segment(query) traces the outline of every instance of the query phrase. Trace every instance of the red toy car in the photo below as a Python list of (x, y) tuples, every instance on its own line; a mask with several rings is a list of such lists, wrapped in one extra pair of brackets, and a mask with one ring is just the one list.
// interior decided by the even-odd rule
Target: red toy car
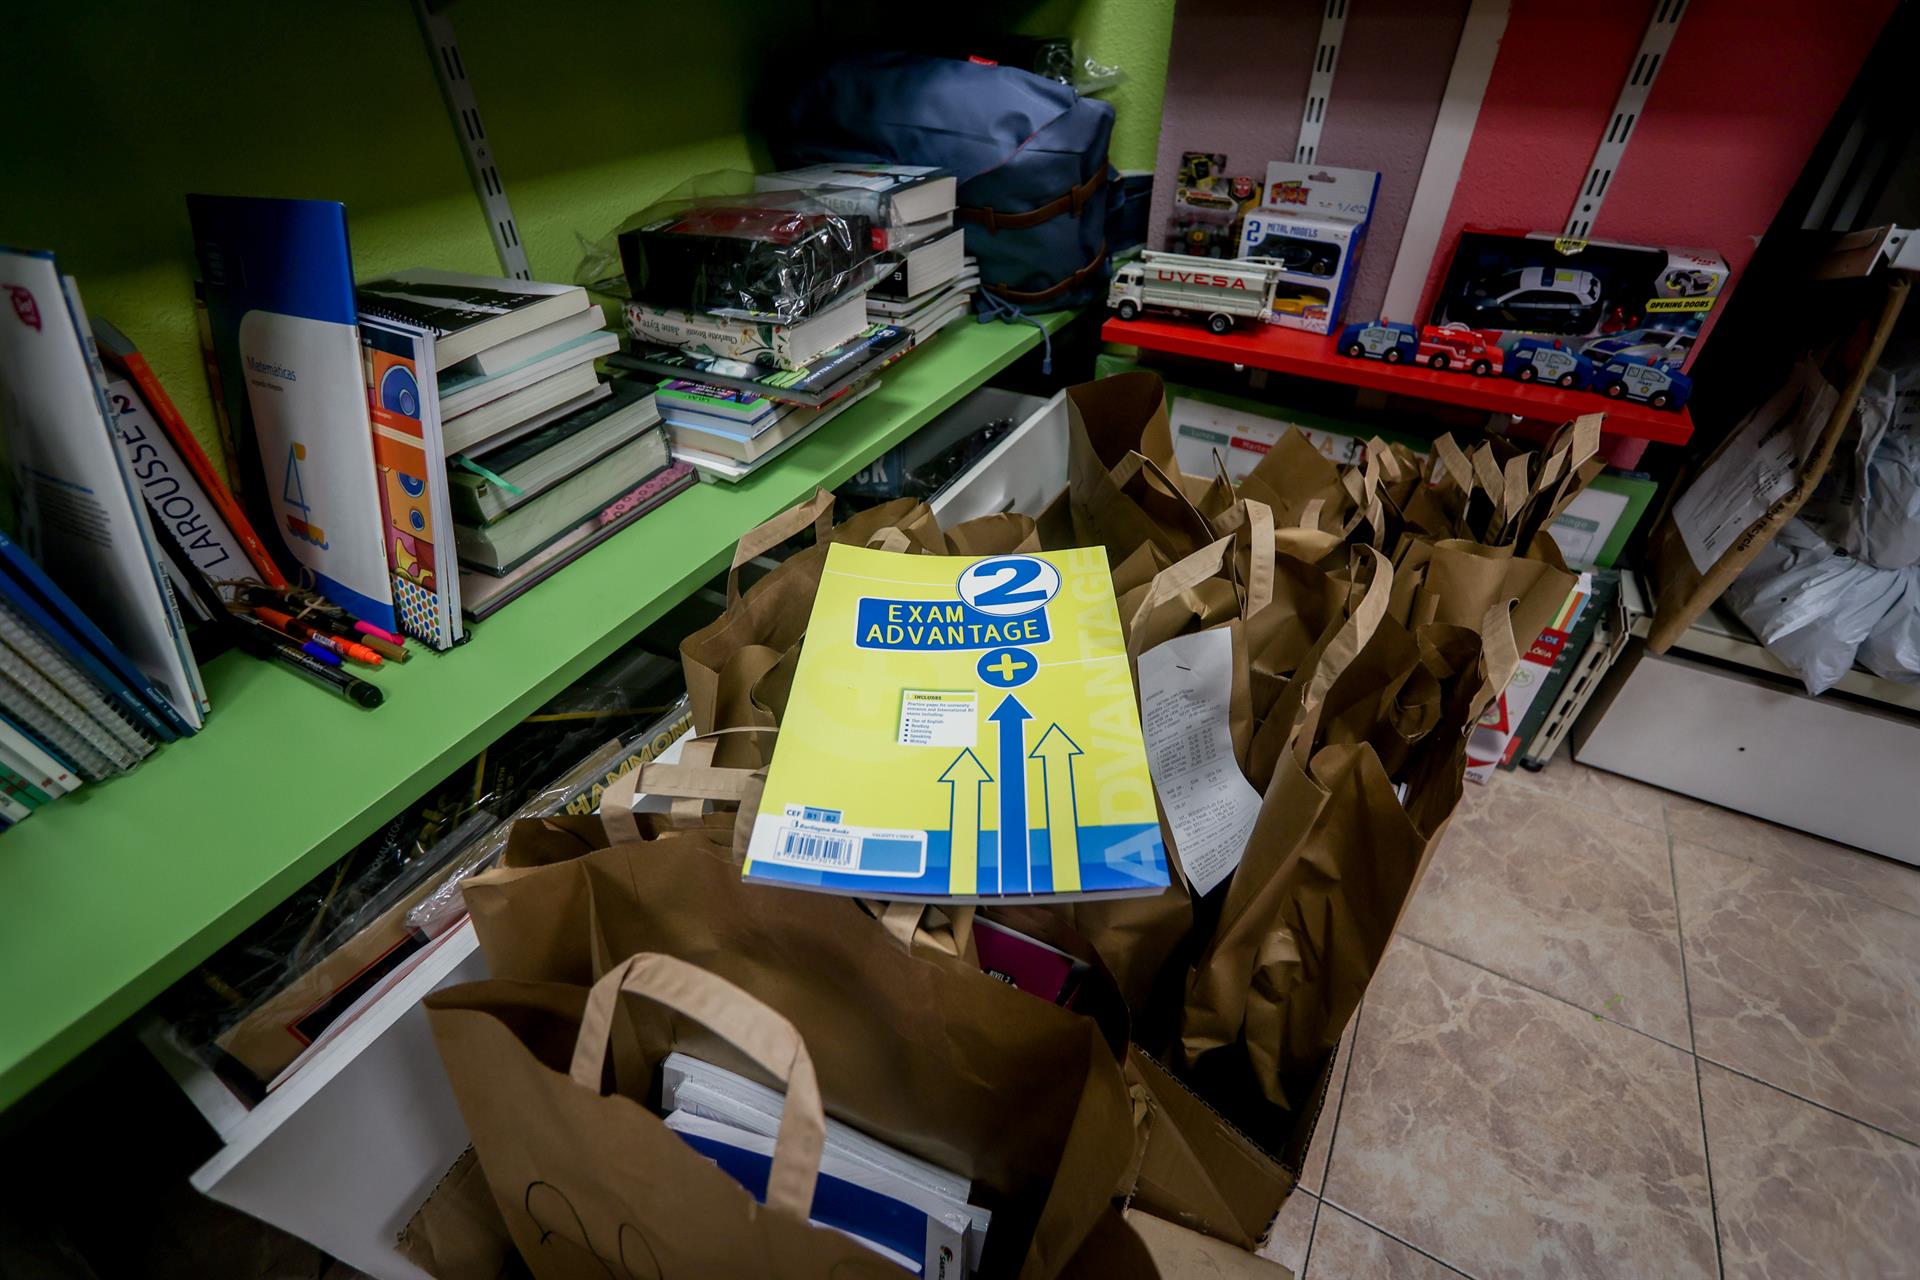
[(1417, 361), (1421, 364), (1438, 371), (1453, 369), (1469, 372), (1476, 376), (1488, 376), (1503, 371), (1504, 353), (1498, 343), (1498, 335), (1459, 324), (1423, 326), (1420, 331)]

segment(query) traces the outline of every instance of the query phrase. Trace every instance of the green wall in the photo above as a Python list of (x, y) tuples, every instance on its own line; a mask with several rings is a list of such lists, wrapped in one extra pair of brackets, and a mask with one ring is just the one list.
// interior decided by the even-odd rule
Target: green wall
[[(94, 0), (21, 7), (8, 18), (10, 123), (0, 140), (0, 243), (56, 249), (92, 312), (110, 318), (139, 344), (204, 444), (217, 446), (191, 318), (192, 243), (182, 196), (188, 191), (329, 198), (347, 203), (356, 270), (363, 278), (417, 264), (494, 274), (497, 263), (407, 0), (110, 5)], [(533, 7), (496, 0), (461, 0), (450, 12), (535, 276), (570, 279), (582, 239), (602, 237), (629, 214), (696, 173), (763, 162), (747, 126), (752, 94), (792, 65), (784, 56), (848, 12), (833, 0), (809, 8), (778, 1), (549, 0)], [(975, 19), (1028, 32), (1070, 31), (1095, 58), (1124, 66), (1130, 79), (1109, 96), (1119, 110), (1112, 159), (1123, 168), (1152, 167), (1173, 8), (1169, 0), (998, 0)]]

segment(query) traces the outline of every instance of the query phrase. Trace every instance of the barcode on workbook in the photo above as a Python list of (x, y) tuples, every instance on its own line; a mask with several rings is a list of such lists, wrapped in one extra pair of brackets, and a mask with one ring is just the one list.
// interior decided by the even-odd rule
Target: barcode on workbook
[(777, 860), (794, 864), (850, 869), (855, 863), (856, 852), (855, 841), (850, 835), (832, 835), (789, 828), (782, 830)]

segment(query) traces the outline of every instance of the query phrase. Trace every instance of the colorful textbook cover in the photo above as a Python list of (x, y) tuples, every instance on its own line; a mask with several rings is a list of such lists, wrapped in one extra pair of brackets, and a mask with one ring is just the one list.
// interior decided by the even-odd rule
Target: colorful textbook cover
[(993, 902), (1151, 894), (1167, 889), (1168, 869), (1106, 554), (1098, 548), (980, 558), (915, 556), (834, 544), (829, 550), (742, 874), (754, 882), (889, 899)]
[(419, 326), (368, 317), (361, 321), (366, 383), (382, 517), (382, 527), (392, 591), (401, 630), (442, 652), (463, 639), (457, 570), (452, 552), (453, 521), (436, 383), (433, 332)]
[(188, 195), (188, 204), (225, 408), (236, 433), (242, 502), (254, 527), (289, 574), (311, 573), (317, 591), (358, 618), (393, 631), (397, 626), (388, 576), (344, 205), (327, 201)]

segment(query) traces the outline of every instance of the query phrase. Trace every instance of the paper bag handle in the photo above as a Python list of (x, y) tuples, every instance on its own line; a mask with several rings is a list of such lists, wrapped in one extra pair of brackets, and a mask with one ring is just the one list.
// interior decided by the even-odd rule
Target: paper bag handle
[(1521, 657), (1511, 620), (1511, 611), (1518, 600), (1511, 598), (1494, 603), (1486, 612), (1481, 627), (1483, 665), (1486, 671), (1486, 681), (1472, 705), (1476, 719), (1505, 689), (1517, 671)]
[(881, 550), (894, 553), (906, 553), (912, 544), (906, 535), (896, 528), (886, 528), (877, 531), (869, 538), (866, 544), (868, 548)]
[(1323, 651), (1315, 665), (1302, 705), (1302, 712), (1317, 711), (1334, 684), (1370, 641), (1387, 613), (1392, 594), (1393, 568), (1391, 562), (1372, 547), (1356, 546), (1355, 555), (1373, 561), (1373, 574), (1359, 605), (1352, 611)]
[(591, 988), (582, 1017), (570, 1070), (573, 1082), (598, 1094), (610, 1043), (614, 1011), (621, 993), (640, 995), (704, 1025), (772, 1075), (783, 1085), (786, 1098), (773, 1150), (765, 1200), (768, 1208), (805, 1222), (809, 1217), (825, 1139), (825, 1119), (814, 1066), (799, 1032), (784, 1016), (731, 982), (674, 956), (658, 953), (638, 953), (600, 978)]
[[(1247, 523), (1252, 547), (1248, 592), (1242, 616), (1251, 617), (1270, 604), (1274, 585), (1272, 555), (1274, 536), (1271, 510), (1266, 504), (1250, 499), (1230, 510), (1228, 516), (1237, 530), (1195, 551), (1155, 575), (1135, 611), (1127, 629), (1129, 657), (1139, 657), (1136, 638), (1142, 625), (1154, 609), (1192, 590), (1229, 567), (1239, 522)], [(1244, 507), (1244, 514), (1235, 515)]]
[[(911, 952), (914, 939), (920, 932), (928, 914), (933, 908), (932, 904), (888, 900), (872, 902), (878, 910), (878, 919), (887, 932), (904, 950)], [(950, 936), (955, 949), (951, 954), (960, 955), (969, 950), (976, 909), (973, 905), (957, 905), (943, 904), (942, 908), (950, 919)], [(943, 950), (948, 949), (935, 938), (934, 943)]]
[(760, 771), (717, 767), (711, 763), (719, 735), (730, 733), (776, 733), (772, 727), (739, 726), (719, 729), (687, 740), (680, 763), (646, 762), (616, 778), (604, 791), (599, 815), (610, 845), (634, 842), (641, 837), (632, 811), (637, 795), (645, 793), (699, 802), (697, 809), (681, 810), (677, 804), (674, 812), (691, 817), (704, 810), (705, 800), (746, 801), (760, 777)]
[(825, 543), (832, 530), (833, 494), (821, 488), (808, 501), (772, 517), (744, 534), (737, 545), (728, 573), (727, 596), (729, 608), (739, 602), (738, 571), (747, 562), (782, 544), (812, 524), (820, 541)]
[(1139, 474), (1144, 471), (1159, 482), (1159, 486), (1171, 497), (1202, 538), (1212, 538), (1214, 534), (1213, 526), (1194, 504), (1183, 488), (1153, 459), (1136, 450), (1129, 452), (1111, 472), (1111, 478), (1116, 486), (1123, 489)]

